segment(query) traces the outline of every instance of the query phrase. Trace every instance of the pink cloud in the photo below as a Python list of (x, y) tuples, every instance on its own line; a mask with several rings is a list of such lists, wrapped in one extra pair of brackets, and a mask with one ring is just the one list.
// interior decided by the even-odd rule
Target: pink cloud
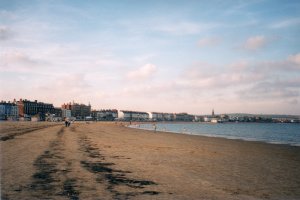
[(221, 39), (216, 37), (209, 37), (201, 39), (200, 39), (197, 44), (199, 48), (200, 47), (209, 47), (217, 45), (221, 42)]
[(24, 72), (31, 72), (41, 67), (41, 66), (45, 67), (51, 65), (48, 62), (40, 59), (35, 58), (27, 54), (20, 51), (10, 51), (1, 55), (0, 58), (1, 61), (0, 68), (1, 71), (5, 71)]
[(249, 65), (250, 64), (246, 61), (244, 60), (241, 60), (237, 61), (233, 63), (230, 65), (231, 69), (235, 70), (236, 71), (245, 70)]
[(247, 39), (243, 46), (244, 49), (254, 51), (252, 50), (257, 50), (267, 45), (269, 41), (265, 36), (253, 36), (255, 37), (251, 37)]
[(144, 80), (149, 78), (157, 71), (157, 67), (155, 65), (151, 64), (147, 64), (138, 69), (131, 71), (127, 73), (127, 78), (130, 80)]
[(295, 55), (290, 55), (287, 60), (290, 62), (291, 62), (298, 65), (299, 67), (300, 65), (300, 53), (299, 53)]

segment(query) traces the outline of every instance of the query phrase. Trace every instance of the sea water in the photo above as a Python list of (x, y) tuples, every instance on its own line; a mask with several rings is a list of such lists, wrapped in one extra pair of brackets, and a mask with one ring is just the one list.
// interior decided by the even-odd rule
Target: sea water
[(215, 124), (211, 123), (156, 123), (154, 124), (145, 124), (133, 125), (129, 127), (151, 130), (154, 130), (156, 125), (156, 131), (161, 131), (179, 133), (197, 135), (207, 136), (212, 137), (220, 137), (230, 139), (238, 139), (252, 141), (260, 141), (269, 143), (282, 144), (288, 144), (294, 146), (300, 146), (300, 123), (219, 123)]

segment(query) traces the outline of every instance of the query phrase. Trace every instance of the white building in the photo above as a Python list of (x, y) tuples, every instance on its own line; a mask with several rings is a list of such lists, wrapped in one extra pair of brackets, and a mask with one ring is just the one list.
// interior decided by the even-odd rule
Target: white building
[(163, 115), (163, 113), (155, 112), (151, 112), (147, 114), (149, 114), (149, 119), (155, 121), (163, 121), (164, 120)]
[(173, 121), (175, 117), (173, 113), (166, 113), (152, 112), (147, 113), (149, 114), (149, 120), (154, 121)]
[(149, 120), (149, 113), (145, 112), (133, 111), (126, 111), (122, 110), (118, 112), (118, 114), (119, 120), (130, 121), (145, 121)]
[(96, 117), (95, 115), (96, 120), (101, 121), (112, 121), (116, 119), (117, 117), (118, 119), (118, 111), (115, 109), (107, 109), (109, 110), (104, 110), (96, 111)]
[(71, 117), (71, 110), (66, 109), (62, 109), (62, 119), (68, 118), (69, 120)]
[(206, 116), (202, 119), (204, 119), (204, 122), (211, 122), (212, 118), (213, 117), (207, 116)]
[(173, 121), (175, 117), (173, 113), (163, 113), (163, 117), (165, 121)]

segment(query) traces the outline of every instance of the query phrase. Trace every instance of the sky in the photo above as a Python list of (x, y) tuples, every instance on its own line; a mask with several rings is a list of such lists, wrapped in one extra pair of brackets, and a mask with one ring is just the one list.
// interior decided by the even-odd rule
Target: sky
[(88, 0), (84, 1), (78, 0), (0, 0), (0, 99), (7, 101), (20, 98), (52, 103), (59, 108), (61, 104), (73, 101), (86, 104), (91, 103), (93, 109), (106, 109), (113, 108), (126, 110), (166, 112), (187, 112), (193, 114), (208, 114), (214, 109), (216, 113), (289, 114), (300, 115), (300, 0), (253, 0), (249, 1), (235, 0), (188, 1), (164, 0), (139, 1), (129, 0)]

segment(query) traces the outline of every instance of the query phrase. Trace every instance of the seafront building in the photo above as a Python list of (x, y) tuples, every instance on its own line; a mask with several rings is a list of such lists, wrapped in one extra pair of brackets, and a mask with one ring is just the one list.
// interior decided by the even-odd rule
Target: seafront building
[(50, 121), (54, 122), (55, 120), (55, 122), (62, 121), (62, 109), (57, 107), (54, 107), (54, 109), (52, 113), (46, 113), (46, 116), (45, 121)]
[(63, 109), (71, 110), (71, 116), (76, 118), (76, 120), (84, 120), (88, 117), (91, 117), (91, 106), (89, 103), (88, 105), (76, 103), (73, 102), (72, 104), (70, 103), (64, 104), (60, 107)]
[(72, 109), (72, 105), (71, 102), (66, 104), (64, 103), (61, 107), (62, 109), (71, 110)]
[(114, 121), (117, 117), (118, 119), (118, 110), (114, 109), (103, 109), (99, 110), (96, 110), (92, 111), (92, 118), (97, 121)]
[(38, 100), (32, 101), (25, 99), (21, 99), (18, 101), (14, 100), (14, 103), (18, 106), (18, 110), (19, 116), (21, 120), (31, 119), (32, 117), (37, 118), (38, 121), (44, 121), (46, 117), (46, 113), (51, 113), (52, 115), (55, 111), (53, 104), (41, 102), (36, 101)]
[(174, 121), (175, 116), (174, 115), (173, 113), (163, 113), (163, 120), (166, 121)]
[(203, 120), (201, 121), (206, 122), (217, 123), (221, 123), (227, 121), (228, 121), (228, 116), (226, 115), (216, 115), (214, 111), (214, 109), (212, 109), (212, 114), (210, 115), (203, 116)]
[(149, 113), (145, 112), (138, 111), (134, 111), (120, 110), (118, 113), (118, 118), (119, 120), (130, 121), (148, 121), (149, 119)]
[(150, 117), (148, 118), (152, 121), (184, 121), (188, 122), (195, 121), (195, 115), (191, 115), (187, 113), (166, 113), (154, 112), (150, 112), (149, 115)]
[(54, 107), (54, 110), (52, 114), (54, 114), (55, 117), (62, 117), (62, 109), (59, 107)]
[(62, 117), (63, 121), (65, 119), (71, 119), (72, 115), (71, 114), (71, 110), (62, 108), (61, 110), (62, 112)]
[(183, 121), (190, 122), (195, 121), (195, 116), (187, 113), (176, 113), (174, 114), (170, 113), (150, 112), (132, 111), (128, 111), (122, 110), (120, 111), (119, 112), (119, 120), (130, 121)]
[(14, 103), (9, 102), (1, 101), (0, 106), (0, 120), (18, 120), (19, 116), (18, 110), (18, 106)]
[(185, 121), (190, 122), (195, 120), (195, 116), (193, 115), (191, 115), (187, 113), (176, 113), (175, 116), (174, 120), (177, 121)]
[(83, 120), (87, 117), (91, 115), (91, 107), (90, 103), (89, 105), (74, 103), (73, 102), (71, 112), (73, 117), (74, 117), (78, 120)]
[(153, 121), (163, 121), (164, 120), (164, 116), (163, 113), (157, 112), (150, 112), (149, 115), (149, 119), (151, 119)]

